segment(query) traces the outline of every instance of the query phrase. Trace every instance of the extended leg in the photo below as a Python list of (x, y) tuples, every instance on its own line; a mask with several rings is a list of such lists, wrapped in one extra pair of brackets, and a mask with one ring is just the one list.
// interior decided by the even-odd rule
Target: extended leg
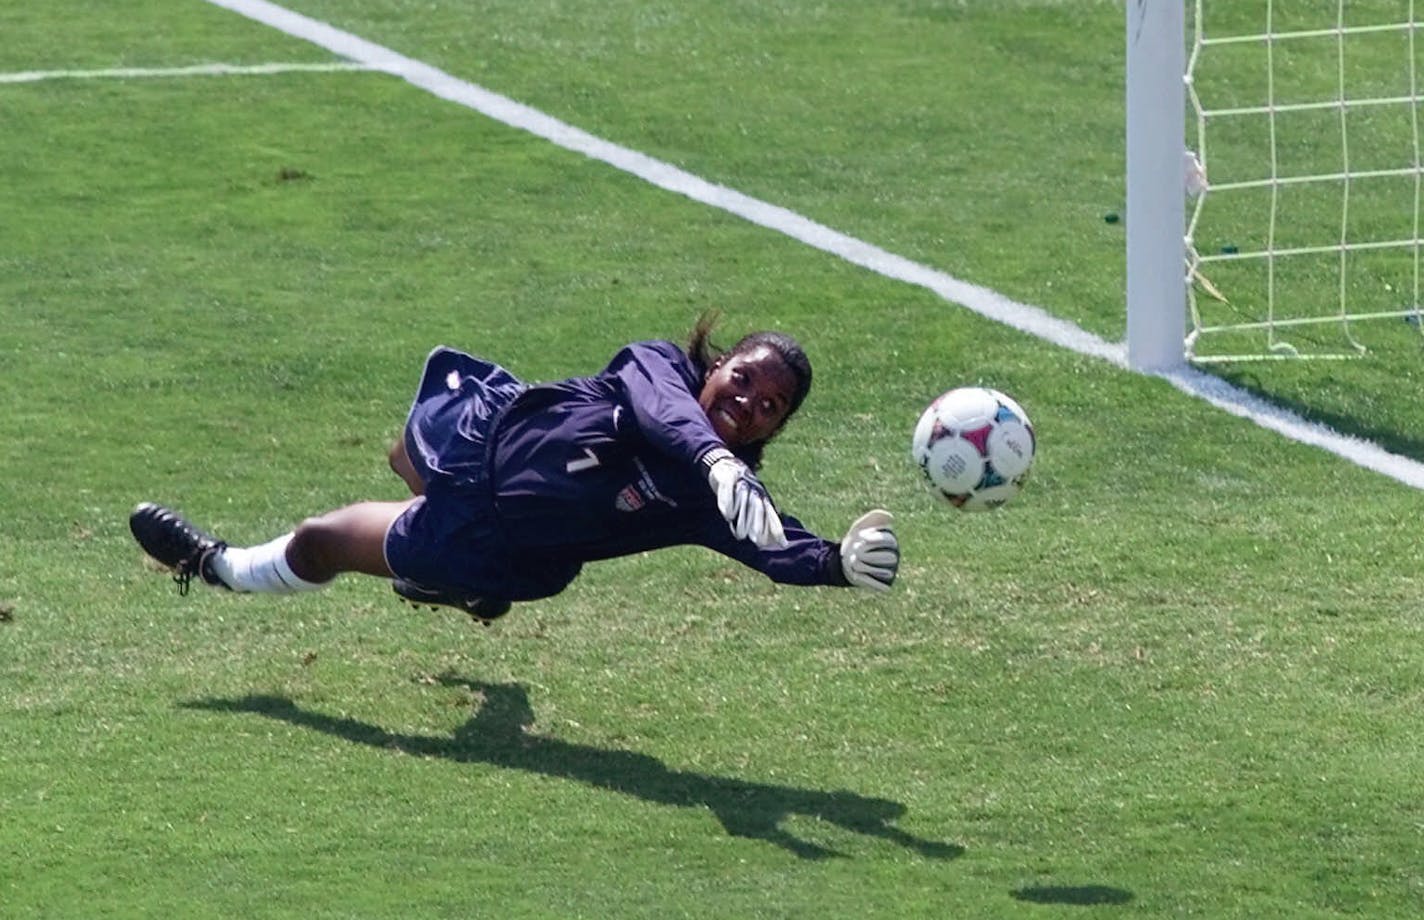
[(181, 591), (185, 592), (192, 577), (198, 575), (204, 582), (242, 592), (287, 593), (320, 588), (341, 572), (355, 572), (391, 578), (384, 556), (384, 536), (391, 523), (414, 499), (397, 502), (365, 502), (352, 505), (303, 521), (295, 531), (258, 546), (247, 548), (231, 547), (194, 527), (173, 511), (145, 502), (132, 513), (130, 523), (135, 538), (148, 554), (173, 570)]
[(427, 587), (396, 577), (385, 561), (384, 546), (386, 533), (395, 519), (416, 500), (357, 503), (304, 521), (293, 531), (263, 544), (249, 548), (233, 547), (201, 531), (173, 511), (154, 504), (141, 504), (129, 518), (134, 536), (148, 554), (173, 570), (182, 594), (194, 576), (211, 585), (245, 593), (292, 593), (322, 588), (340, 573), (353, 572), (393, 579), (393, 589), (403, 599), (416, 605), (453, 606), (485, 625), (509, 611), (510, 601), (436, 587)]

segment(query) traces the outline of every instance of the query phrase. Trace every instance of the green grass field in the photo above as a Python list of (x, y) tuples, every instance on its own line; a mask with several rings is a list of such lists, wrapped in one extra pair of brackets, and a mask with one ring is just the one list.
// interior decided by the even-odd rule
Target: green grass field
[[(380, 72), (0, 81), (0, 615), (0, 917), (1418, 917), (1424, 910), (1424, 729), (1416, 491), (1144, 378), (1051, 345), (446, 102)], [(443, 2), (302, 0), (289, 6), (617, 142), (1118, 340), (1123, 334), (1123, 229), (1101, 218), (1122, 208), (1122, 5), (1114, 2)], [(126, 516), (138, 500), (164, 500), (236, 544), (262, 541), (327, 508), (402, 493), (386, 464), (427, 350), (442, 342), (490, 356), (531, 381), (594, 372), (627, 340), (682, 336), (705, 308), (724, 310), (723, 339), (768, 326), (802, 338), (818, 373), (810, 401), (769, 453), (764, 477), (781, 504), (829, 537), (873, 505), (894, 510), (906, 561), (893, 594), (779, 587), (708, 552), (684, 548), (593, 565), (563, 596), (522, 607), (490, 629), (401, 606), (384, 583), (354, 577), (299, 599), (177, 593), (129, 539)], [(331, 54), (201, 0), (55, 0), (0, 9), (0, 72), (335, 62)], [(993, 384), (1018, 398), (1035, 421), (1041, 449), (1029, 488), (1003, 513), (974, 516), (935, 505), (905, 457), (915, 417), (932, 397), (958, 383)], [(1224, 367), (1221, 373), (1311, 417), (1424, 460), (1417, 342), (1360, 362)]]

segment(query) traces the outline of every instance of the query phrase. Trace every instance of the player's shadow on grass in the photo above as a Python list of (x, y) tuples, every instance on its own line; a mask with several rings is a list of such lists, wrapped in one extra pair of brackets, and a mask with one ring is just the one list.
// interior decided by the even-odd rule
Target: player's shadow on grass
[(1122, 905), (1130, 903), (1134, 897), (1132, 892), (1114, 887), (1099, 885), (1084, 885), (1080, 886), (1033, 886), (1018, 889), (1010, 893), (1017, 900), (1033, 903), (1081, 906), (1106, 905)]
[(524, 688), (516, 684), (490, 684), (450, 677), (440, 679), (446, 686), (466, 686), (483, 699), (474, 716), (449, 737), (393, 733), (359, 720), (335, 717), (298, 707), (290, 698), (254, 694), (238, 699), (208, 699), (181, 704), (186, 709), (254, 713), (378, 748), (395, 749), (417, 756), (440, 757), (464, 763), (482, 763), (572, 779), (660, 804), (710, 808), (730, 835), (771, 842), (802, 858), (815, 859), (844, 855), (823, 846), (794, 836), (779, 825), (793, 814), (816, 818), (854, 832), (885, 839), (932, 858), (951, 859), (963, 854), (961, 846), (919, 838), (890, 824), (906, 811), (898, 802), (846, 792), (826, 792), (754, 782), (671, 769), (650, 755), (571, 743), (527, 732), (535, 719)]

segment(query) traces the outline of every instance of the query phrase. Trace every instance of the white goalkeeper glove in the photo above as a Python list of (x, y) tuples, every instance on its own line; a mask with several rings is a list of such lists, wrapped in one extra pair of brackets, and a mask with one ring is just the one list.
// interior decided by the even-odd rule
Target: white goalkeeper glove
[(715, 492), (719, 511), (729, 524), (736, 539), (749, 539), (761, 548), (783, 548), (788, 545), (781, 520), (765, 488), (747, 465), (724, 448), (716, 448), (705, 455), (702, 462), (708, 466), (708, 483)]
[(888, 591), (896, 577), (900, 558), (898, 542), (891, 528), (893, 516), (887, 511), (877, 509), (864, 514), (853, 523), (843, 539), (840, 548), (842, 569), (847, 581), (852, 585), (880, 592)]

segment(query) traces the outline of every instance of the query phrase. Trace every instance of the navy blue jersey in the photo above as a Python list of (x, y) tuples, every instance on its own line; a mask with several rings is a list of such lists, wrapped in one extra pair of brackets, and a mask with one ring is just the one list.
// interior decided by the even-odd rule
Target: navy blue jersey
[(417, 582), (519, 600), (547, 596), (562, 590), (585, 562), (675, 545), (694, 544), (712, 548), (785, 584), (845, 585), (837, 545), (809, 532), (790, 516), (781, 515), (789, 546), (762, 550), (748, 540), (736, 540), (716, 504), (703, 459), (710, 450), (724, 447), (696, 399), (702, 375), (682, 349), (669, 342), (643, 342), (624, 347), (601, 374), (528, 387), (498, 366), (447, 348), (437, 348), (429, 358), (405, 431), (406, 450), (426, 486), (425, 498), (398, 519), (386, 536), (386, 559), (396, 574)]
[(703, 376), (679, 346), (661, 341), (630, 344), (618, 352), (605, 370), (596, 375), (528, 388), (514, 400), (495, 424), (490, 475), (500, 528), (515, 545), (562, 559), (583, 562), (679, 544), (698, 544), (717, 550), (786, 584), (842, 584), (838, 546), (809, 533), (795, 519), (782, 515), (789, 547), (763, 551), (747, 540), (736, 540), (716, 506), (703, 457), (723, 444), (696, 398)]

